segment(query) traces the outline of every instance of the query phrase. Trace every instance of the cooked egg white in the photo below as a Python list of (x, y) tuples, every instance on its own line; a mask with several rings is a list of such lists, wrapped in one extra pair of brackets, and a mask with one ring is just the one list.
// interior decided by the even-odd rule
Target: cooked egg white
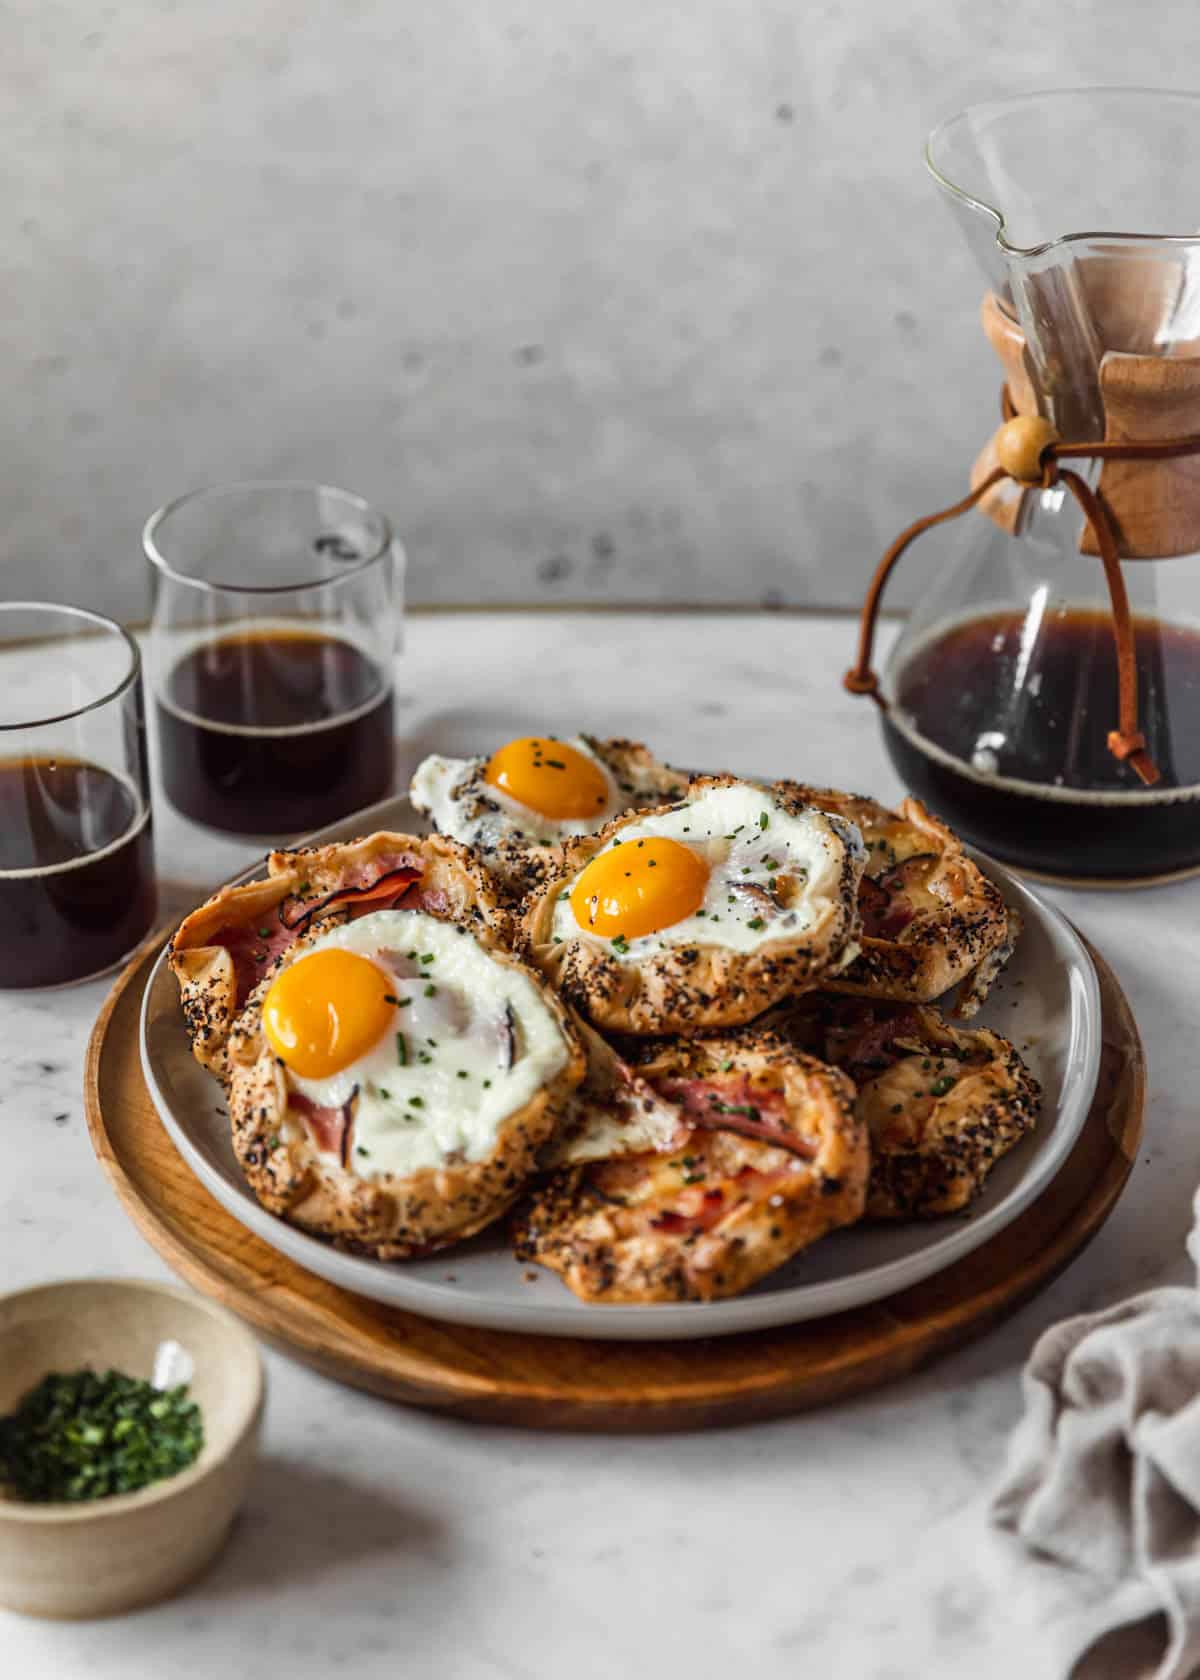
[[(495, 960), (465, 929), (420, 913), (382, 910), (335, 928), (313, 943), (306, 955), (331, 947), (355, 953), (378, 965), (386, 978), (387, 996), (395, 999), (385, 1029), (368, 1051), (324, 1078), (305, 1078), (286, 1067), (287, 1084), (320, 1107), (338, 1107), (355, 1098), (348, 1166), (364, 1179), (438, 1166), (454, 1153), (476, 1162), (493, 1151), (501, 1123), (563, 1069), (570, 1054), (559, 1023), (528, 974)], [(291, 966), (300, 979), (304, 957)]]
[(695, 909), (650, 931), (633, 936), (604, 937), (578, 915), (574, 883), (561, 891), (552, 922), (552, 937), (559, 941), (588, 938), (606, 946), (619, 961), (636, 966), (659, 949), (694, 944), (718, 945), (746, 953), (773, 939), (802, 937), (840, 899), (846, 855), (866, 857), (859, 831), (845, 820), (808, 807), (798, 817), (783, 810), (769, 791), (746, 782), (708, 790), (700, 800), (650, 813), (625, 825), (596, 856), (618, 851), (621, 860), (628, 858), (628, 873), (605, 866), (614, 899), (613, 912), (619, 925), (622, 893), (660, 896), (666, 912), (680, 903), (673, 889), (677, 863), (688, 861), (662, 854), (647, 868), (651, 850), (643, 843), (660, 837), (695, 852), (708, 872), (697, 877)]
[[(546, 843), (594, 832), (630, 805), (630, 796), (620, 788), (610, 769), (583, 738), (576, 736), (563, 744), (583, 758), (596, 774), (597, 796), (586, 817), (555, 816), (521, 801), (486, 777), (491, 761), (485, 758), (455, 759), (432, 754), (420, 764), (410, 783), (410, 799), (417, 809), (430, 816), (438, 831), (465, 844), (490, 849), (509, 839)], [(547, 778), (529, 778), (530, 797), (538, 798), (538, 780), (554, 780), (571, 772), (551, 772)], [(548, 740), (546, 758), (554, 762), (553, 743)]]

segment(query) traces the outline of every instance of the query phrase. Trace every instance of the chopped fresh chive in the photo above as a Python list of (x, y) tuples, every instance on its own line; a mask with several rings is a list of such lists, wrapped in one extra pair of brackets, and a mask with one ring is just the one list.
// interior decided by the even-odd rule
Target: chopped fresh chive
[(482, 1082), (483, 1089), (487, 1089), (491, 1087), (492, 1082), (490, 1078), (485, 1078)]
[(408, 1054), (406, 1041), (403, 1033), (397, 1031), (395, 1038), (398, 1060), (400, 1065), (404, 1066), (408, 1065)]
[(759, 821), (759, 828), (764, 831), (769, 827), (769, 815), (765, 811), (760, 814)]
[(764, 918), (757, 916), (748, 921), (747, 926), (751, 929), (757, 931), (762, 929), (765, 925)]
[(727, 1072), (731, 1070), (733, 1066), (733, 1061), (730, 1059), (726, 1059), (720, 1063), (720, 1072)]
[(400, 1000), (394, 995), (390, 993), (385, 993), (383, 999), (384, 1002), (394, 1006), (400, 1006)]
[(360, 1156), (367, 1157), (370, 1153), (369, 1149), (364, 1146), (360, 1145), (356, 1147), (356, 1153)]
[(420, 956), (420, 962), (423, 964), (427, 964), (432, 963), (435, 959), (435, 953), (427, 953)]
[(945, 1076), (936, 1080), (930, 1088), (930, 1094), (936, 1097), (941, 1097), (951, 1090), (955, 1083), (955, 1078), (951, 1076)]
[(420, 1108), (424, 1106), (423, 1098), (419, 1095), (413, 1095), (408, 1100), (409, 1106)]
[(184, 1470), (195, 1461), (203, 1446), (204, 1432), (199, 1407), (187, 1398), (186, 1383), (161, 1391), (145, 1381), (110, 1369), (101, 1374), (84, 1368), (69, 1374), (51, 1373), (24, 1395), (11, 1414), (0, 1419), (0, 1480), (17, 1499), (38, 1503), (86, 1501), (132, 1492)]
[(435, 996), (437, 992), (437, 988), (435, 984), (431, 982), (424, 987), (424, 995), (427, 997), (431, 997)]
[(469, 1078), (469, 1072), (466, 1070), (458, 1070), (457, 1075), (458, 1079), (465, 1079)]

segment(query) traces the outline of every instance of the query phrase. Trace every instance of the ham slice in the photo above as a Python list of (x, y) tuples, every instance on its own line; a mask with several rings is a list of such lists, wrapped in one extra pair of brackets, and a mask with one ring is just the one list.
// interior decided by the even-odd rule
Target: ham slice
[(353, 1118), (358, 1092), (356, 1085), (347, 1102), (339, 1107), (319, 1106), (301, 1093), (290, 1089), (288, 1096), (289, 1107), (301, 1113), (319, 1152), (339, 1155), (342, 1165), (348, 1167)]
[(372, 871), (370, 879), (350, 880), (334, 891), (311, 903), (290, 898), (284, 900), (278, 911), (279, 921), (296, 937), (305, 932), (315, 917), (324, 911), (343, 904), (350, 905), (355, 913), (393, 907), (407, 896), (413, 884), (420, 880), (422, 871), (419, 861), (410, 857), (400, 860), (385, 857), (374, 861), (381, 866), (380, 871)]
[(233, 963), (236, 989), (236, 1008), (240, 1010), (246, 999), (279, 955), (293, 943), (297, 935), (272, 916), (267, 921), (255, 926), (225, 926), (212, 935), (208, 943), (227, 950)]
[(911, 1010), (902, 1010), (880, 1021), (871, 1020), (860, 1029), (848, 1033), (843, 1029), (841, 1042), (836, 1045), (835, 1056), (837, 1063), (851, 1070), (862, 1069), (880, 1070), (889, 1067), (897, 1058), (892, 1049), (893, 1041), (899, 1038), (910, 1037), (919, 1031), (918, 1021)]
[(810, 1159), (815, 1158), (815, 1144), (788, 1129), (786, 1122), (786, 1103), (782, 1093), (753, 1087), (746, 1075), (728, 1079), (709, 1079), (661, 1078), (653, 1081), (655, 1091), (680, 1106), (686, 1123), (701, 1129), (733, 1132)]
[(386, 855), (360, 870), (350, 881), (324, 897), (307, 905), (293, 897), (285, 898), (274, 912), (264, 912), (262, 920), (250, 926), (228, 924), (215, 932), (208, 943), (228, 950), (234, 969), (238, 1010), (273, 963), (308, 929), (315, 915), (337, 905), (349, 905), (352, 917), (404, 902), (406, 907), (444, 913), (448, 905), (444, 891), (436, 888), (422, 895), (418, 886), (422, 872), (419, 860), (410, 855)]

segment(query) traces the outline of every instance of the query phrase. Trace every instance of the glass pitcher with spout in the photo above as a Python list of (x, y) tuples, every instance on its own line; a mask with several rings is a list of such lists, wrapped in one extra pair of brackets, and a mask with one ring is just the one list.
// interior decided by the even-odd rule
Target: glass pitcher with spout
[[(1200, 185), (1188, 162), (1200, 154), (1200, 96), (1128, 90), (1082, 90), (1007, 100), (971, 108), (933, 132), (926, 161), (987, 277), (982, 322), (1004, 368), (1005, 414), (1057, 445), (1088, 493), (1068, 494), (1067, 475), (1041, 470), (1057, 452), (1051, 448), (1032, 475), (996, 469), (1008, 442), (1002, 429), (975, 462), (973, 506), (953, 527), (953, 562), (905, 625), (876, 693), (890, 757), (907, 786), (969, 840), (1032, 874), (1115, 885), (1173, 877), (1200, 869)], [(1088, 442), (1106, 445), (1112, 456), (1087, 453)]]

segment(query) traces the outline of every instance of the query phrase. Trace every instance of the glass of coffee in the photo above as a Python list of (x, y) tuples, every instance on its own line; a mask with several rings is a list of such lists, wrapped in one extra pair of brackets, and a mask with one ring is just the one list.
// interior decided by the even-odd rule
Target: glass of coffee
[(249, 482), (217, 487), (182, 497), (152, 515), (143, 537), (155, 585), (147, 668), (155, 712), (161, 788), (175, 810), (197, 823), (223, 832), (279, 840), (318, 828), (388, 794), (394, 775), (393, 681), (404, 555), (385, 517), (356, 496), (325, 486), (286, 482)]
[(155, 921), (156, 899), (140, 658), (136, 642), (114, 621), (78, 608), (33, 602), (0, 602), (0, 988), (39, 987), (81, 980), (109, 969), (136, 946)]

